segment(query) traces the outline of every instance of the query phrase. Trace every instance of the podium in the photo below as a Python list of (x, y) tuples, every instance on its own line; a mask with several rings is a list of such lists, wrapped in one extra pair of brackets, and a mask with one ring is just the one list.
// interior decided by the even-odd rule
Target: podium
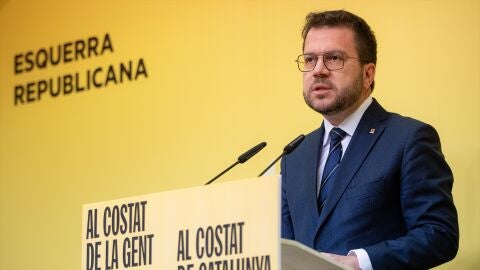
[(297, 270), (324, 269), (328, 270), (345, 269), (327, 256), (294, 241), (280, 239), (280, 176), (269, 176), (184, 189), (144, 195), (84, 205), (82, 211), (82, 270), (146, 269), (169, 270), (256, 270), (270, 269)]

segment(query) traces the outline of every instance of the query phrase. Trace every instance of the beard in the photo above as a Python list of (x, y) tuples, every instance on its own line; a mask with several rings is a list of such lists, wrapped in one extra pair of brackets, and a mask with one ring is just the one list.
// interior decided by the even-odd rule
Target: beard
[[(357, 77), (352, 84), (340, 90), (331, 83), (331, 82), (324, 78), (316, 78), (314, 83), (320, 83), (326, 85), (334, 91), (335, 95), (333, 102), (329, 104), (315, 104), (314, 99), (316, 98), (309, 95), (310, 88), (303, 92), (304, 99), (308, 106), (314, 110), (325, 116), (335, 115), (345, 110), (353, 105), (361, 98), (363, 86), (363, 77), (361, 73)], [(324, 98), (318, 97), (319, 100)]]

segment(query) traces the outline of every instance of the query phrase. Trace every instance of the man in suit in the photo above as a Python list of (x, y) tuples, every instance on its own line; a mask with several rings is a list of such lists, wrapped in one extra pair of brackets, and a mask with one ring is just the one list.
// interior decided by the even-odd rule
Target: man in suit
[(459, 236), (457, 216), (451, 193), (453, 182), (452, 173), (442, 154), (438, 135), (433, 127), (416, 120), (385, 111), (371, 95), (373, 90), (376, 64), (376, 39), (368, 24), (361, 18), (349, 12), (341, 10), (308, 14), (303, 31), (303, 53), (297, 60), (299, 69), (303, 72), (304, 96), (307, 105), (324, 116), (324, 121), (320, 128), (307, 135), (303, 143), (292, 153), (282, 160), (282, 237), (295, 240), (317, 250), (327, 253), (336, 260), (355, 269), (427, 269), (451, 260), (457, 253)]

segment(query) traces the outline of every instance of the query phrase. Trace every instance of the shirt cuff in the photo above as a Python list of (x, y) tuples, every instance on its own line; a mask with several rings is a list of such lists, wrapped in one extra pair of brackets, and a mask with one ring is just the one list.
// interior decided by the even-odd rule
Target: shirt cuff
[(365, 249), (355, 249), (348, 252), (348, 255), (356, 255), (357, 258), (359, 263), (359, 267), (363, 270), (373, 270), (369, 256)]

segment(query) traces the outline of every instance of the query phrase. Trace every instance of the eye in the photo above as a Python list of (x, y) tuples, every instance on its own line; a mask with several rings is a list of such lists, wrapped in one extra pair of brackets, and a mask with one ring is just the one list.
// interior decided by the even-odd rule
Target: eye
[(308, 64), (312, 64), (316, 62), (317, 58), (316, 56), (312, 55), (304, 55), (304, 63), (308, 65)]
[(342, 62), (344, 59), (343, 55), (336, 53), (329, 53), (324, 55), (324, 58), (326, 62), (331, 62), (333, 63), (338, 62)]

